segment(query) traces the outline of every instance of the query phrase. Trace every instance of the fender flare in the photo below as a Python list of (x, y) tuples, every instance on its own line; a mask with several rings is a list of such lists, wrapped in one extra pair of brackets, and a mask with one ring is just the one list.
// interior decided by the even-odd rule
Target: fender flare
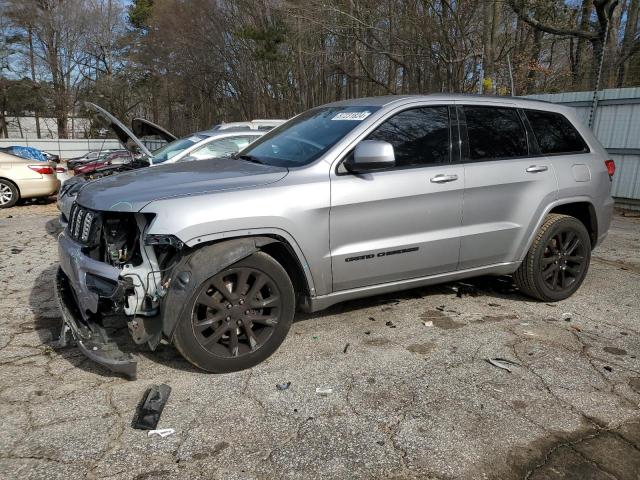
[[(536, 222), (534, 227), (527, 236), (527, 240), (525, 244), (521, 246), (521, 250), (516, 258), (517, 261), (522, 262), (530, 248), (535, 236), (534, 234), (538, 231), (550, 211), (557, 207), (564, 205), (575, 203), (588, 203), (595, 211), (595, 207), (593, 204), (592, 198), (588, 196), (577, 196), (573, 197), (569, 197), (558, 199), (548, 204)], [(596, 211), (596, 225), (598, 220)]]
[[(192, 285), (199, 285), (212, 275), (260, 250), (260, 247), (279, 241), (268, 237), (241, 237), (202, 246), (183, 258), (174, 268), (168, 281), (169, 285), (167, 292), (163, 299), (161, 311), (162, 329), (164, 335), (171, 341), (178, 322), (182, 315), (192, 293)], [(197, 272), (196, 266), (205, 264), (210, 266), (205, 275)]]

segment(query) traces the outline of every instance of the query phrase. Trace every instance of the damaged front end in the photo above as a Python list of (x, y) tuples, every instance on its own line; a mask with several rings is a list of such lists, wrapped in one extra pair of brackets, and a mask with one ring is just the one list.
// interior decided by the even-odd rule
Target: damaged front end
[(65, 326), (72, 332), (80, 348), (88, 357), (112, 370), (134, 378), (136, 374), (136, 360), (131, 354), (121, 351), (110, 338), (105, 327), (105, 318), (112, 316), (126, 316), (128, 328), (135, 343), (140, 344), (147, 343), (153, 351), (162, 339), (162, 321), (159, 314), (160, 305), (169, 285), (169, 274), (181, 257), (184, 244), (173, 237), (145, 235), (154, 215), (138, 213), (94, 211), (73, 203), (66, 228), (59, 237), (60, 268), (56, 278), (56, 291)]

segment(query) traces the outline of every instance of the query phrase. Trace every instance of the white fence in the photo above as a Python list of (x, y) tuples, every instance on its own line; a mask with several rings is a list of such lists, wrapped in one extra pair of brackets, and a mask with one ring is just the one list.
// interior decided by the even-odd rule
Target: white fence
[[(120, 149), (122, 147), (118, 140), (114, 139), (0, 139), (0, 147), (19, 146), (26, 146), (33, 147), (54, 154), (58, 155), (64, 160), (81, 156), (90, 151), (109, 149)], [(145, 145), (152, 151), (162, 146), (166, 142), (160, 141), (144, 141)]]

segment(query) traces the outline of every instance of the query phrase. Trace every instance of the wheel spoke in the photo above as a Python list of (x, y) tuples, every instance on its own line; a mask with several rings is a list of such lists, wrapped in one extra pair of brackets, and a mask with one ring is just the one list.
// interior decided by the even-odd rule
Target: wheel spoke
[(580, 239), (577, 237), (576, 237), (571, 244), (568, 245), (566, 249), (566, 253), (567, 255), (571, 255), (581, 243)]
[(248, 289), (248, 280), (250, 275), (250, 271), (246, 270), (241, 270), (238, 274), (235, 288), (234, 292), (236, 296), (245, 295)]
[(246, 318), (243, 318), (242, 322), (244, 330), (250, 345), (251, 350), (254, 351), (258, 345), (258, 341), (252, 328), (251, 321)]
[(581, 270), (582, 269), (570, 266), (568, 266), (567, 265), (566, 270), (572, 274), (576, 277), (580, 274)]
[(213, 334), (205, 338), (202, 344), (205, 347), (217, 342), (221, 338), (223, 334), (230, 330), (230, 324), (224, 323), (215, 330)]
[(551, 283), (552, 285), (552, 289), (556, 290), (555, 289), (558, 283), (559, 271), (559, 270), (557, 267), (554, 271), (553, 276)]
[(239, 345), (237, 331), (235, 326), (232, 326), (234, 327), (230, 329), (229, 351), (230, 351), (232, 356), (234, 357), (238, 356), (239, 352)]
[(268, 326), (272, 326), (277, 325), (278, 321), (277, 316), (269, 315), (249, 315), (248, 318), (250, 320), (254, 323), (256, 323)]
[(566, 277), (565, 270), (560, 270), (560, 286), (561, 288), (565, 288), (566, 286)]
[(551, 265), (547, 270), (543, 271), (543, 276), (544, 280), (548, 280), (553, 274), (553, 273), (557, 271), (558, 267), (557, 265)]
[(266, 275), (260, 273), (255, 276), (254, 282), (251, 288), (247, 294), (247, 298), (251, 301), (256, 298), (258, 292), (263, 288), (267, 281)]
[(233, 302), (237, 297), (231, 292), (227, 286), (223, 281), (222, 278), (215, 278), (212, 282), (212, 284), (215, 288), (223, 297), (225, 299), (229, 302)]
[(566, 260), (570, 262), (573, 262), (581, 264), (585, 257), (581, 255), (576, 255), (574, 256), (570, 256), (566, 257)]
[(565, 251), (567, 251), (567, 250), (569, 246), (573, 241), (576, 237), (575, 233), (573, 232), (567, 232), (565, 235), (565, 239), (562, 245), (561, 249)]
[(249, 299), (249, 305), (253, 308), (258, 309), (272, 307), (278, 304), (280, 300), (279, 296), (273, 295), (265, 299), (259, 300), (253, 299)]
[(197, 303), (199, 303), (208, 307), (212, 309), (219, 309), (220, 307), (220, 303), (207, 294), (206, 290), (203, 290), (201, 294), (199, 295), (197, 299)]

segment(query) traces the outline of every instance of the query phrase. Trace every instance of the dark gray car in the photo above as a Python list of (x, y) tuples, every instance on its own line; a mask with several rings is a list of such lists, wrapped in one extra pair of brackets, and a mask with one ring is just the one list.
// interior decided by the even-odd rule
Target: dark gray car
[(468, 96), (437, 95), (369, 98), (335, 103), (307, 111), (272, 131), (231, 158), (179, 163), (100, 179), (82, 188), (72, 209), (68, 228), (60, 235), (58, 289), (63, 315), (87, 355), (115, 370), (135, 374), (134, 358), (119, 351), (106, 336), (102, 323), (106, 315), (125, 314), (134, 341), (155, 347), (165, 337), (193, 364), (210, 372), (227, 372), (250, 367), (270, 356), (285, 338), (297, 308), (313, 312), (345, 300), (481, 275), (511, 275), (522, 292), (545, 302), (563, 300), (577, 290), (587, 274), (591, 252), (607, 235), (613, 206), (610, 191), (613, 166), (600, 144), (569, 108), (541, 102)]

